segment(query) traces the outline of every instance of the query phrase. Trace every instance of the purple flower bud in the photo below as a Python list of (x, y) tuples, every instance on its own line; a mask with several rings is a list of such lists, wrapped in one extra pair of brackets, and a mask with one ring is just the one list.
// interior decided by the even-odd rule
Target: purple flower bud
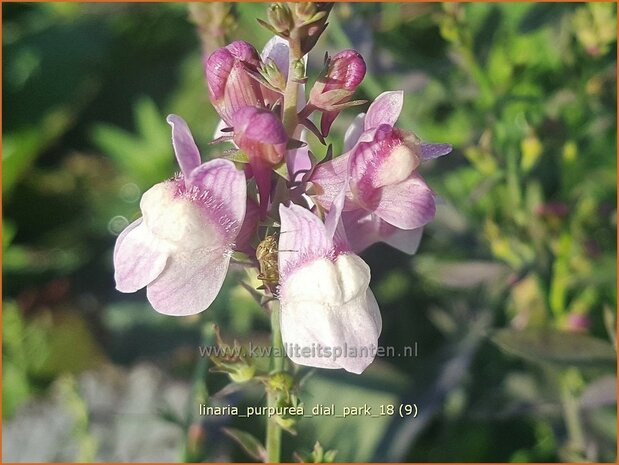
[(323, 111), (321, 123), (321, 131), (323, 135), (327, 135), (333, 122), (341, 110), (346, 107), (346, 103), (350, 101), (353, 94), (365, 76), (366, 66), (362, 56), (354, 50), (348, 49), (337, 54), (328, 61), (326, 73), (318, 81), (311, 90), (309, 104), (315, 108)]
[(359, 85), (365, 76), (366, 70), (366, 65), (362, 56), (355, 50), (349, 49), (340, 52), (331, 58), (328, 68), (324, 92), (334, 89), (344, 89), (350, 91), (354, 91)]
[(261, 85), (249, 73), (256, 72), (260, 64), (260, 58), (254, 47), (245, 41), (235, 41), (227, 46), (219, 49), (212, 53), (204, 62), (210, 101), (218, 113), (227, 124), (231, 124), (233, 114), (240, 108), (247, 106), (264, 106)]
[(234, 143), (247, 154), (257, 184), (260, 197), (260, 205), (262, 213), (266, 213), (270, 191), (272, 168), (283, 160), (288, 142), (288, 137), (281, 121), (275, 114), (266, 109), (249, 106), (242, 108), (235, 112), (232, 118), (232, 125), (234, 129)]

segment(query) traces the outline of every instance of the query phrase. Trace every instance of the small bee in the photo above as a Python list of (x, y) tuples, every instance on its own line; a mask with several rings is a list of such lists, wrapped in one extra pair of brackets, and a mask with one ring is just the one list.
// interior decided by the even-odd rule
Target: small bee
[(266, 288), (273, 294), (279, 281), (278, 258), (278, 243), (276, 235), (267, 235), (258, 245), (256, 249), (256, 257), (259, 263), (260, 271), (257, 277), (263, 282), (262, 288)]

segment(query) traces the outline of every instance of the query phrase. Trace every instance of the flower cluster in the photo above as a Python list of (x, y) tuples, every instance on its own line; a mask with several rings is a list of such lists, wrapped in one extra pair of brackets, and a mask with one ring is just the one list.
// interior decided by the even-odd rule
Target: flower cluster
[[(364, 103), (351, 98), (367, 73), (363, 57), (355, 50), (344, 50), (326, 59), (324, 70), (310, 90), (306, 101), (305, 56), (322, 31), (327, 12), (300, 3), (293, 11), (270, 10), (271, 28), (276, 34), (260, 54), (251, 44), (239, 40), (214, 52), (204, 60), (209, 98), (221, 118), (215, 141), (233, 143), (233, 155), (203, 162), (190, 130), (180, 116), (169, 115), (173, 147), (181, 172), (172, 179), (156, 185), (143, 195), (140, 205), (143, 217), (129, 225), (118, 238), (114, 252), (115, 277), (118, 291), (133, 292), (144, 287), (155, 311), (171, 315), (192, 315), (207, 309), (220, 290), (233, 254), (242, 253), (254, 265), (267, 293), (280, 300), (282, 338), (287, 347), (377, 347), (382, 323), (378, 305), (370, 287), (370, 269), (358, 254), (374, 243), (384, 242), (411, 255), (417, 251), (423, 228), (435, 216), (435, 195), (418, 172), (423, 161), (448, 154), (452, 147), (446, 144), (424, 144), (410, 131), (395, 127), (405, 99), (402, 91), (384, 92), (373, 101), (365, 114), (358, 115), (345, 133), (344, 154), (324, 157), (322, 163), (309, 149), (306, 137), (312, 132), (323, 143), (341, 110)], [(372, 361), (371, 351), (359, 350), (359, 357), (334, 359), (288, 353), (297, 364), (328, 368), (341, 368), (360, 374)], [(318, 127), (312, 122), (313, 116), (320, 116)], [(276, 235), (267, 233), (279, 229)]]

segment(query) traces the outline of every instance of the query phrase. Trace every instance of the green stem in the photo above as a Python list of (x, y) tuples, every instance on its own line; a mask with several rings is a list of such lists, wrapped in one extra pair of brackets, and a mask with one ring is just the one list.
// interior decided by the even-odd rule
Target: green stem
[(288, 79), (284, 95), (283, 112), (283, 124), (289, 136), (292, 136), (297, 126), (297, 106), (299, 82), (294, 79), (297, 72), (295, 68), (298, 62), (302, 57), (300, 42), (298, 38), (291, 36), (289, 39), (289, 62)]
[[(271, 309), (272, 343), (271, 366), (271, 373), (277, 373), (284, 370), (284, 350), (279, 321), (280, 316), (279, 303), (272, 300)], [(267, 462), (272, 463), (276, 463), (280, 462), (281, 456), (281, 442), (282, 430), (273, 417), (269, 417), (267, 421), (266, 446), (267, 454)], [(267, 399), (268, 407), (276, 407), (278, 401), (279, 393), (268, 389), (267, 394)]]

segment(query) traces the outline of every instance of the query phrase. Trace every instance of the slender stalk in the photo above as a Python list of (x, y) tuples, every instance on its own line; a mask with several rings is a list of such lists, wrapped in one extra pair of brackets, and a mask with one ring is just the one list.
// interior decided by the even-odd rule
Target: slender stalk
[[(270, 306), (271, 311), (272, 344), (271, 367), (271, 373), (277, 373), (283, 371), (284, 367), (284, 349), (281, 335), (279, 317), (280, 312), (278, 301), (272, 301)], [(272, 463), (276, 463), (280, 462), (281, 456), (281, 442), (282, 430), (273, 417), (269, 417), (267, 421), (266, 448), (267, 452), (267, 462)], [(280, 394), (269, 389), (267, 392), (267, 402), (269, 407), (276, 407), (279, 395)]]
[(283, 114), (283, 124), (289, 136), (292, 136), (297, 126), (297, 107), (299, 83), (294, 78), (296, 72), (295, 68), (296, 64), (302, 57), (299, 38), (292, 36), (289, 39), (289, 62), (288, 79), (284, 95)]
[[(293, 136), (298, 124), (297, 107), (298, 101), (299, 83), (296, 79), (299, 72), (296, 68), (302, 57), (300, 38), (293, 31), (289, 40), (289, 68), (283, 104), (283, 124), (289, 136)], [(267, 304), (271, 311), (272, 344), (271, 361), (271, 374), (282, 372), (285, 368), (284, 364), (285, 360), (283, 343), (280, 328), (280, 316), (279, 303), (276, 299)], [(278, 463), (281, 459), (281, 444), (282, 430), (274, 417), (269, 417), (267, 421), (266, 443), (267, 457), (267, 463)], [(280, 393), (267, 388), (267, 403), (269, 407), (276, 407)]]

